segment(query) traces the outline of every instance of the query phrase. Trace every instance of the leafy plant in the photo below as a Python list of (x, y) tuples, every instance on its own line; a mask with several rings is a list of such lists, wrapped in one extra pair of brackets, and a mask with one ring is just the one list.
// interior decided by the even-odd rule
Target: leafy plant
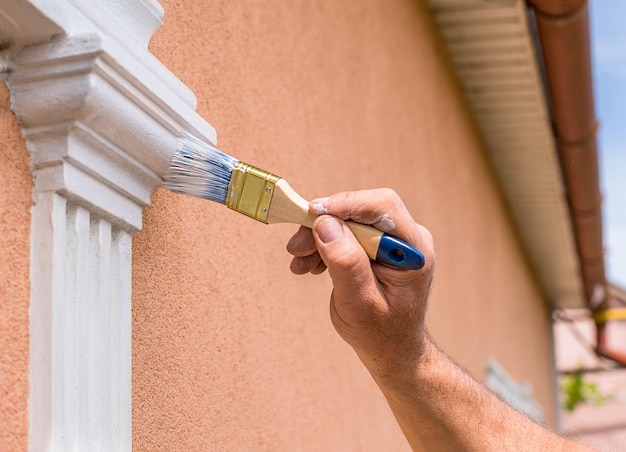
[(583, 371), (577, 371), (563, 378), (560, 387), (561, 391), (564, 397), (563, 406), (567, 411), (572, 412), (581, 404), (590, 403), (596, 406), (601, 406), (611, 397), (601, 393), (596, 383), (583, 379)]

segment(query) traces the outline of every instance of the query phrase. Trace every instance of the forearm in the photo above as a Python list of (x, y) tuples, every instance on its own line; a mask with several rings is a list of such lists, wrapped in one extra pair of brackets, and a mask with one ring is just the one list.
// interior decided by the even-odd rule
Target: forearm
[(469, 450), (486, 451), (500, 451), (539, 450), (561, 451), (591, 450), (586, 447), (566, 440), (531, 421), (505, 404), (456, 365), (428, 339), (423, 353), (415, 365), (384, 365), (365, 362), (377, 383), (383, 392), (413, 450), (442, 451), (446, 450), (465, 451)]

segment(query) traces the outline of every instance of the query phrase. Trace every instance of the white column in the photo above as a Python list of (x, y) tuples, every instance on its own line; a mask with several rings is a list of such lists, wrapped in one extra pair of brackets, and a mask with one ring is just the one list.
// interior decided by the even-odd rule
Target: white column
[(33, 242), (38, 244), (32, 250), (32, 277), (40, 283), (33, 284), (31, 332), (31, 386), (30, 412), (31, 431), (44, 432), (52, 427), (52, 436), (38, 435), (31, 437), (31, 450), (128, 450), (130, 446), (131, 393), (130, 362), (131, 312), (130, 299), (131, 235), (113, 226), (109, 221), (92, 215), (86, 208), (72, 203), (56, 192), (36, 192), (35, 201), (39, 207), (33, 210)]

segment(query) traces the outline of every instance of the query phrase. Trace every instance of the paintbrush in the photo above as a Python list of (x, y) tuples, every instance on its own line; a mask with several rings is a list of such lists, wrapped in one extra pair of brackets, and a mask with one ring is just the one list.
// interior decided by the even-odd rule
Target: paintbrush
[[(317, 216), (309, 211), (309, 202), (303, 198), (282, 178), (266, 171), (235, 159), (212, 146), (190, 135), (185, 134), (179, 138), (177, 150), (164, 177), (164, 187), (174, 192), (197, 197), (223, 204), (234, 210), (267, 224), (278, 223), (292, 223), (311, 228)], [(371, 226), (349, 221), (345, 221), (369, 257), (374, 260), (399, 269), (420, 269), (424, 264), (424, 256), (415, 248), (403, 241)]]

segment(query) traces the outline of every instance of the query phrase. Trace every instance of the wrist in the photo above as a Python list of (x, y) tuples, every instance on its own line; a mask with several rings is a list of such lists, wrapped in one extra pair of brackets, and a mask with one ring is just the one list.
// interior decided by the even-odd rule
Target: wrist
[(413, 384), (420, 375), (428, 374), (435, 360), (437, 349), (426, 332), (421, 331), (414, 342), (400, 344), (376, 354), (356, 351), (361, 360), (379, 385), (390, 387), (405, 388), (407, 384)]

